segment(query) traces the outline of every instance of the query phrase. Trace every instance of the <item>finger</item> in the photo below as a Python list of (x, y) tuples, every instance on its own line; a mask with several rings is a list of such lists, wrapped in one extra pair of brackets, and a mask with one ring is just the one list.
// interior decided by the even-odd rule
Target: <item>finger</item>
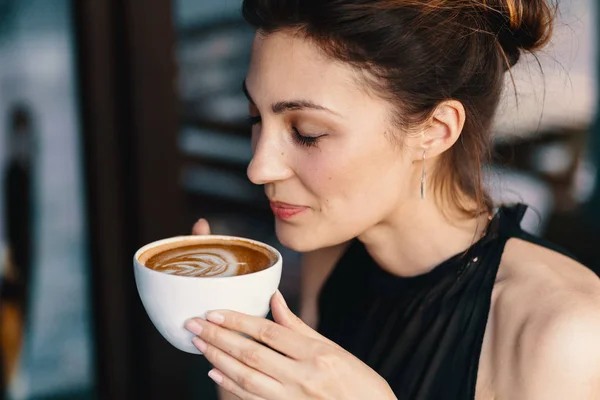
[(272, 399), (277, 399), (282, 398), (281, 394), (283, 388), (282, 384), (271, 377), (264, 374), (249, 367), (218, 348), (205, 342), (201, 339), (197, 337), (192, 341), (201, 353), (202, 352), (208, 361), (225, 376), (230, 379), (245, 392), (260, 397)]
[(186, 322), (185, 328), (210, 345), (214, 346), (231, 356), (242, 363), (279, 381), (286, 379), (295, 375), (295, 366), (294, 361), (259, 343), (232, 331), (201, 319), (196, 319)]
[(279, 290), (273, 295), (271, 302), (271, 311), (275, 322), (305, 336), (327, 343), (341, 349), (341, 347), (323, 336), (302, 321), (299, 317), (292, 313)]
[(314, 339), (308, 337), (302, 334), (295, 332), (289, 328), (265, 319), (227, 310), (222, 310), (208, 312), (205, 317), (211, 322), (227, 329), (247, 335), (277, 351), (293, 359), (299, 360), (305, 358), (308, 349), (314, 345)]
[(298, 317), (292, 313), (279, 290), (271, 297), (271, 310), (274, 321), (281, 325), (308, 336), (316, 338), (321, 338), (321, 336), (307, 325)]
[(212, 369), (208, 374), (209, 376), (214, 382), (225, 390), (231, 393), (241, 400), (262, 400), (264, 399), (252, 394), (245, 391), (231, 379), (216, 369)]
[(205, 219), (199, 219), (194, 225), (192, 231), (193, 235), (209, 235), (211, 234), (209, 222)]

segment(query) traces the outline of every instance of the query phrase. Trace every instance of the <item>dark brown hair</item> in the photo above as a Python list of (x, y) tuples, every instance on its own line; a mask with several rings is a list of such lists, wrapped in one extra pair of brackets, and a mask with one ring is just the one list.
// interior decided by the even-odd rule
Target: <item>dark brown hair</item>
[[(434, 175), (436, 190), (471, 217), (491, 211), (492, 202), (482, 185), (482, 165), (490, 159), (491, 125), (504, 85), (504, 76), (517, 62), (522, 52), (538, 50), (550, 40), (556, 7), (545, 0), (243, 0), (243, 17), (260, 32), (265, 34), (287, 30), (313, 41), (328, 55), (334, 59), (349, 63), (361, 71), (378, 94), (398, 105), (397, 122), (406, 129), (425, 123), (439, 104), (450, 99), (461, 101), (466, 111), (466, 123), (458, 143), (442, 156)], [(464, 196), (476, 202), (476, 208), (465, 206)]]

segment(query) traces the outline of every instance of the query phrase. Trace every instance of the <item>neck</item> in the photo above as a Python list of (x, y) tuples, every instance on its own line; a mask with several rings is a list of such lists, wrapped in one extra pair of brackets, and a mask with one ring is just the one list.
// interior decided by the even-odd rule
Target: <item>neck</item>
[(417, 199), (401, 206), (386, 219), (359, 236), (359, 240), (364, 243), (368, 251), (381, 268), (395, 275), (407, 277), (422, 275), (430, 271), (447, 259), (466, 250), (479, 239), (487, 227), (488, 220), (486, 216), (475, 218), (464, 218), (458, 211), (444, 212), (437, 206), (435, 201)]

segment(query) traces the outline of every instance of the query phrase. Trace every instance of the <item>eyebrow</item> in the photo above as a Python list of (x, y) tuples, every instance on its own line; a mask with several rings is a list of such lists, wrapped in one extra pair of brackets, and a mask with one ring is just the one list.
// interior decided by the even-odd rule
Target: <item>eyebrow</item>
[[(339, 116), (339, 114), (325, 107), (308, 100), (295, 100), (291, 101), (283, 101), (272, 104), (272, 111), (276, 114), (280, 114), (287, 111), (295, 111), (307, 109), (321, 111), (323, 111)], [(254, 105), (256, 104), (252, 98), (247, 88), (246, 82), (244, 79), (242, 86), (243, 91), (248, 101)]]

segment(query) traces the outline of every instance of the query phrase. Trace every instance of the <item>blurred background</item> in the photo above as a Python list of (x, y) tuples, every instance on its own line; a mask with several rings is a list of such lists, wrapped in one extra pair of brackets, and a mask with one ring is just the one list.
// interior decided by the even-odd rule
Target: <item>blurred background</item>
[[(142, 308), (133, 281), (131, 258), (137, 247), (156, 239), (188, 232), (198, 217), (208, 217), (215, 233), (248, 236), (278, 246), (273, 230), (273, 219), (260, 189), (248, 183), (244, 172), (251, 155), (245, 119), (248, 108), (240, 87), (247, 68), (253, 31), (240, 20), (240, 0), (0, 0), (0, 273), (0, 399), (50, 399), (215, 398), (215, 390), (205, 375), (209, 368), (203, 358), (178, 352), (158, 335)], [(507, 89), (494, 131), (494, 162), (486, 168), (488, 185), (497, 202), (523, 201), (532, 206), (524, 227), (566, 248), (598, 273), (600, 258), (596, 248), (600, 242), (600, 135), (598, 121), (598, 27), (595, 0), (560, 0), (561, 13), (553, 43), (539, 57), (544, 73), (530, 56), (514, 70), (517, 97), (507, 77)], [(282, 290), (292, 305), (297, 304), (299, 255), (283, 249), (285, 262)]]

